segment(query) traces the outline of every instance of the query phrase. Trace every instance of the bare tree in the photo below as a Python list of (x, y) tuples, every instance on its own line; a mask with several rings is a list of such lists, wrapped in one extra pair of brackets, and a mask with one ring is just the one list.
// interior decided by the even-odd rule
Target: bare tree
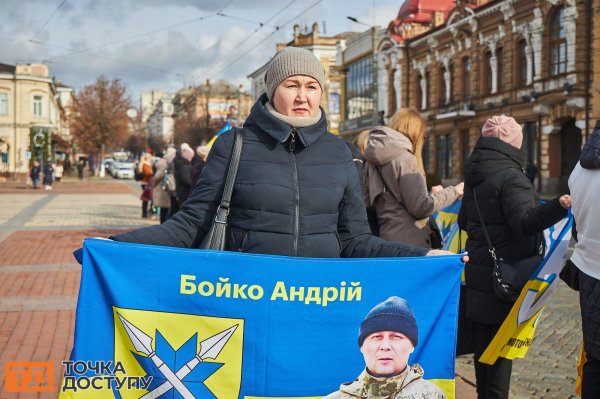
[(108, 81), (105, 77), (100, 76), (95, 83), (85, 86), (74, 95), (72, 109), (71, 131), (79, 148), (85, 152), (99, 156), (105, 150), (123, 146), (126, 142), (130, 132), (130, 122), (126, 111), (133, 106), (125, 86), (117, 79)]

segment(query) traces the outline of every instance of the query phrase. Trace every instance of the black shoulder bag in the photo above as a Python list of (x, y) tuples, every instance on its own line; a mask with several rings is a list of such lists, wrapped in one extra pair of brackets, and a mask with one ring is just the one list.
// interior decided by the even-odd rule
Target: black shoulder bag
[(235, 129), (235, 136), (233, 148), (228, 170), (227, 177), (220, 205), (217, 209), (214, 220), (209, 231), (202, 241), (199, 247), (201, 249), (224, 250), (225, 246), (227, 225), (227, 219), (230, 208), (230, 202), (241, 156), (243, 141), (243, 131), (240, 129)]
[(523, 259), (511, 260), (498, 259), (486, 228), (478, 203), (475, 187), (473, 190), (476, 208), (494, 265), (492, 276), (495, 295), (501, 299), (510, 302), (516, 301), (526, 283), (542, 261), (541, 255), (534, 255)]

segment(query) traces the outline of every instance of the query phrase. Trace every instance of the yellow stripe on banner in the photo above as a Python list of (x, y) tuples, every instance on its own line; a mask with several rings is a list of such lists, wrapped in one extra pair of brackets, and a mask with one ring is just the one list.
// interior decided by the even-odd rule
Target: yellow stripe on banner
[(438, 386), (439, 388), (443, 390), (447, 398), (448, 399), (454, 399), (455, 397), (455, 380), (453, 379), (430, 379), (432, 380), (427, 380)]
[(577, 366), (578, 375), (576, 380), (575, 393), (580, 396), (581, 396), (582, 384), (582, 379), (583, 367), (587, 359), (584, 349), (582, 340), (579, 360)]

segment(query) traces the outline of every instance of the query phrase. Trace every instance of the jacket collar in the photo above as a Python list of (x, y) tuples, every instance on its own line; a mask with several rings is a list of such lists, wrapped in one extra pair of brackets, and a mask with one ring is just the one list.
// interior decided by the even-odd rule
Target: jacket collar
[[(265, 93), (255, 103), (251, 110), (250, 115), (244, 124), (245, 127), (256, 126), (268, 134), (274, 139), (279, 142), (284, 143), (288, 140), (294, 128), (273, 116), (265, 107), (268, 99)], [(324, 110), (321, 108), (322, 115), (320, 120), (313, 125), (307, 127), (295, 128), (298, 133), (298, 137), (304, 146), (307, 147), (315, 141), (327, 131), (327, 122)]]
[(520, 149), (518, 149), (507, 143), (495, 137), (480, 137), (477, 142), (474, 150), (482, 149), (494, 151), (498, 153), (502, 154), (506, 156), (515, 162), (520, 169), (524, 169), (526, 163), (525, 156), (524, 152)]

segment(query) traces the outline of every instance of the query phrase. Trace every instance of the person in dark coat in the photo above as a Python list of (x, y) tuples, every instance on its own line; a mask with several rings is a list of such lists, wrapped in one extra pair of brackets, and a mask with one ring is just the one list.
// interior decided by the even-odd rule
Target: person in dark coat
[(179, 211), (180, 207), (187, 199), (191, 193), (193, 187), (191, 176), (191, 161), (194, 155), (193, 149), (186, 143), (184, 143), (177, 152), (173, 161), (173, 172), (175, 180), (176, 192), (176, 197), (172, 197), (170, 217)]
[(49, 159), (44, 167), (43, 174), (44, 174), (43, 181), (44, 188), (47, 190), (52, 190), (52, 186), (54, 178), (53, 176), (54, 168), (51, 161)]
[(37, 189), (38, 188), (41, 172), (41, 165), (39, 161), (35, 160), (34, 160), (32, 166), (30, 170), (29, 175), (32, 181), (33, 189)]
[(466, 244), (469, 260), (465, 267), (466, 297), (466, 317), (473, 322), (475, 368), (478, 399), (508, 398), (512, 364), (511, 360), (500, 358), (491, 366), (478, 361), (509, 313), (513, 303), (504, 301), (494, 295), (492, 276), (493, 263), (475, 204), (474, 191), (476, 191), (481, 214), (498, 258), (514, 260), (533, 256), (540, 253), (543, 243), (542, 231), (566, 217), (571, 201), (568, 195), (548, 201), (540, 206), (535, 203), (535, 191), (525, 172), (525, 154), (521, 149), (523, 138), (521, 126), (511, 117), (502, 115), (490, 118), (486, 123), (472, 153), (465, 166), (465, 192), (458, 218), (459, 226), (469, 234)]
[(198, 146), (194, 155), (191, 162), (191, 180), (192, 186), (195, 186), (200, 176), (205, 165), (206, 161), (209, 151), (209, 146)]
[[(364, 210), (358, 175), (350, 152), (344, 143), (328, 131), (325, 113), (319, 105), (324, 88), (324, 70), (319, 60), (306, 49), (288, 47), (276, 54), (270, 63), (266, 75), (267, 94), (263, 94), (254, 105), (243, 127), (243, 147), (230, 207), (225, 250), (253, 253), (309, 257), (388, 257), (451, 254), (445, 251), (431, 251), (405, 244), (388, 242), (371, 235)], [(181, 210), (164, 224), (114, 236), (113, 240), (191, 248), (198, 247), (213, 222), (215, 211), (222, 197), (236, 129), (235, 128), (219, 136), (212, 146), (206, 165), (192, 194), (181, 206)]]

